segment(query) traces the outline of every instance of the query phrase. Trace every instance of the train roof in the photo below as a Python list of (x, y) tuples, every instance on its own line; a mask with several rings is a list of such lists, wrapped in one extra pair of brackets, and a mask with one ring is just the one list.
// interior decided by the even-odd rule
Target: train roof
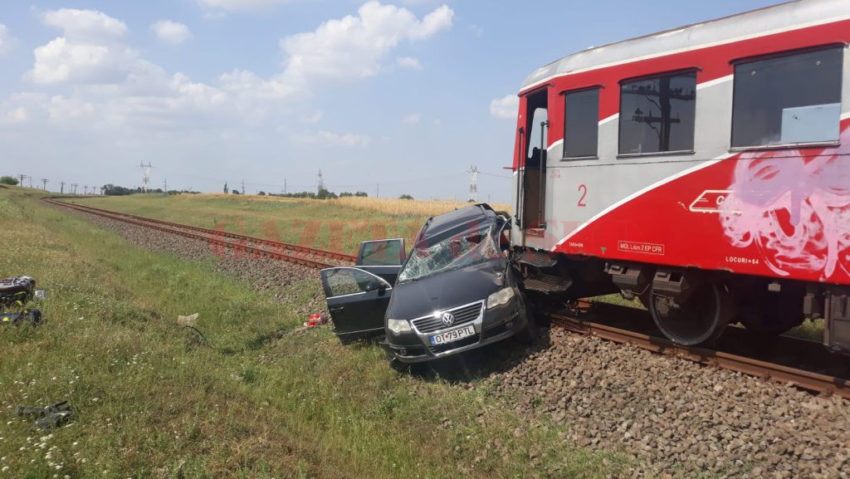
[(796, 0), (776, 5), (717, 19), (690, 25), (588, 49), (565, 57), (540, 68), (526, 79), (521, 88), (522, 92), (557, 77), (696, 49), (822, 24), (850, 19), (850, 2), (846, 0)]

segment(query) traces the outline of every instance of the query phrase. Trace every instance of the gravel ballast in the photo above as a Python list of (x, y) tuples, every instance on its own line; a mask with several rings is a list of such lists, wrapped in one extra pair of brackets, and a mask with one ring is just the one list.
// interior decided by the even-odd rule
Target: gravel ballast
[[(548, 329), (549, 341), (490, 374), (480, 385), (507, 397), (516, 404), (516, 410), (534, 422), (545, 417), (569, 428), (563, 442), (596, 450), (620, 452), (635, 458), (631, 473), (637, 477), (695, 477), (850, 478), (850, 401), (815, 396), (789, 385), (765, 381), (726, 370), (702, 366), (686, 360), (657, 355), (630, 345), (619, 345), (594, 337), (574, 334), (558, 328)], [(316, 270), (280, 261), (226, 257), (217, 259), (218, 270), (239, 277), (285, 301), (283, 287), (297, 281), (311, 280), (316, 292), (308, 303), (297, 306), (303, 315), (326, 310)], [(130, 241), (145, 248), (171, 252), (192, 260), (206, 260), (212, 255), (208, 243), (91, 215), (84, 215), (95, 224), (114, 231)], [(516, 347), (512, 341), (503, 344)]]
[(657, 355), (630, 345), (620, 345), (594, 337), (574, 334), (558, 328), (549, 329), (550, 345), (531, 353), (506, 371), (492, 375), (489, 380), (495, 389), (517, 399), (517, 410), (538, 410), (571, 427), (570, 442), (595, 449), (621, 451), (634, 456), (648, 466), (636, 466), (636, 472), (649, 476), (690, 477), (694, 476), (799, 478), (803, 477), (850, 478), (850, 402), (837, 397), (817, 397), (791, 386), (761, 380), (726, 370), (702, 366), (686, 360)]

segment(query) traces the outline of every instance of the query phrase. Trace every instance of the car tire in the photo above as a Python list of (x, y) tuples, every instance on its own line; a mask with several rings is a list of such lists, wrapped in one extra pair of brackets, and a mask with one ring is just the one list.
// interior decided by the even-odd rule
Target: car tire
[(536, 317), (533, 309), (526, 300), (523, 300), (524, 313), (527, 319), (525, 328), (521, 331), (517, 333), (516, 338), (522, 343), (528, 345), (536, 344), (539, 339), (539, 332)]
[[(392, 369), (401, 374), (422, 375), (426, 373), (429, 367), (427, 363), (405, 363), (399, 360), (392, 355), (389, 359), (389, 364)], [(393, 353), (387, 353), (390, 355)]]

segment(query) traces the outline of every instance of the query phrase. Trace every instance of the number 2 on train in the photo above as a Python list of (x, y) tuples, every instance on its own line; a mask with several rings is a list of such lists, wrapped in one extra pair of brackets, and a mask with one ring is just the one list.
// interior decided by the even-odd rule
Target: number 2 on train
[(585, 184), (581, 184), (578, 186), (578, 190), (581, 195), (578, 200), (577, 205), (579, 207), (586, 207), (587, 205), (585, 201), (587, 194), (588, 189), (586, 185)]

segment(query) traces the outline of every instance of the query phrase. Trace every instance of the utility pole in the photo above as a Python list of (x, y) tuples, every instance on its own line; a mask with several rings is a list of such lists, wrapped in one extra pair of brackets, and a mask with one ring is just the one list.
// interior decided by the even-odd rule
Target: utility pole
[(72, 194), (76, 195), (77, 193), (77, 184), (72, 184), (70, 185), (72, 189)]
[(241, 191), (242, 195), (244, 195), (246, 194), (244, 178), (243, 177), (241, 184)]
[(27, 177), (29, 181), (29, 188), (32, 188), (32, 178), (31, 176), (27, 176)]
[(168, 193), (167, 181), (167, 177), (165, 180), (164, 178), (164, 192), (167, 193)]
[(148, 190), (150, 179), (150, 171), (153, 167), (149, 161), (146, 165), (144, 162), (140, 162), (139, 168), (141, 168), (143, 173), (143, 192), (147, 192)]
[(283, 189), (283, 194), (286, 195), (287, 193), (287, 179), (285, 176), (284, 180)]
[(380, 196), (380, 185), (378, 184), (376, 184), (376, 198), (379, 198)]
[(478, 177), (479, 171), (477, 166), (471, 166), (467, 172), (471, 174), (470, 180), (468, 201), (470, 202), (477, 203), (478, 199), (478, 191), (477, 187), (478, 183)]
[(317, 185), (317, 194), (321, 194), (321, 193), (323, 189), (324, 191), (325, 187), (323, 180), (323, 176), (321, 171), (320, 168), (318, 172)]
[(25, 178), (27, 178), (27, 175), (21, 174), (19, 174), (19, 181), (18, 185), (21, 187), (25, 187), (23, 183)]
[(46, 191), (46, 185), (49, 179), (43, 178), (41, 180), (43, 184), (43, 190)]
[(60, 194), (64, 194), (64, 190), (65, 182), (63, 181), (61, 182), (60, 183)]
[(84, 190), (84, 195), (87, 195), (88, 193), (88, 186), (86, 185), (83, 186)]

